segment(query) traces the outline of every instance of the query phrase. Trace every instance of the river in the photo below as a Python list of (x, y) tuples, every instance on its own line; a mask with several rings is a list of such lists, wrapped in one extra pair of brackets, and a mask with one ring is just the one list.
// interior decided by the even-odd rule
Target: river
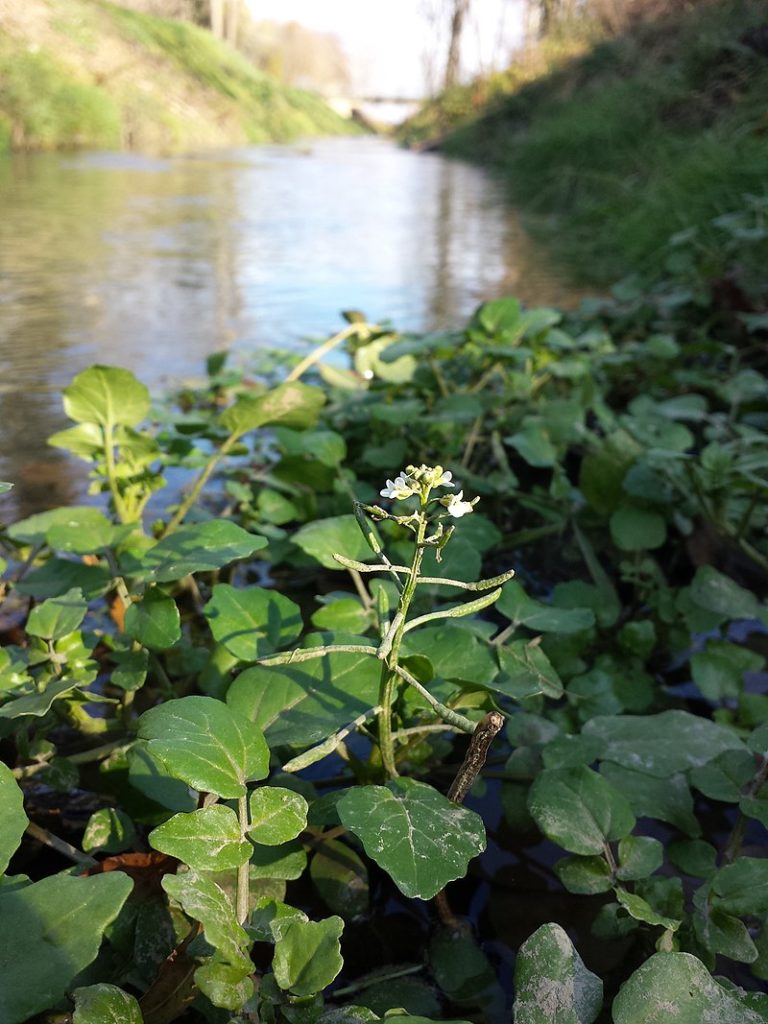
[(45, 445), (47, 436), (66, 425), (59, 394), (75, 373), (96, 361), (130, 368), (157, 394), (170, 384), (201, 374), (208, 353), (231, 348), (238, 358), (259, 345), (300, 347), (339, 328), (341, 309), (360, 309), (372, 320), (390, 319), (397, 328), (424, 330), (459, 325), (481, 300), (513, 293), (529, 304), (565, 302), (572, 298), (507, 203), (500, 185), (478, 168), (436, 155), (407, 152), (379, 138), (318, 140), (295, 146), (263, 146), (156, 159), (130, 153), (22, 154), (0, 158), (0, 479), (14, 481), (14, 491), (3, 497), (3, 520), (83, 498), (87, 470)]

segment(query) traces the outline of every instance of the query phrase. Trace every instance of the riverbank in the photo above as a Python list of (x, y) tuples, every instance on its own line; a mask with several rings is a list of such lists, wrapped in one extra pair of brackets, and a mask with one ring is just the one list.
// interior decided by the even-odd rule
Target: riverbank
[(194, 148), (289, 140), (305, 136), (340, 134), (359, 130), (328, 107), (318, 96), (285, 86), (253, 67), (246, 59), (206, 31), (191, 24), (139, 14), (100, 0), (25, 0), (24, 4), (0, 0), (0, 150), (79, 148), (118, 148), (157, 152), (176, 152)]
[(599, 37), (591, 27), (582, 25), (580, 38), (570, 25), (567, 38), (553, 38), (515, 62), (505, 74), (444, 95), (423, 108), (400, 132), (405, 143), (440, 147), (441, 151), (493, 166), (504, 179), (515, 201), (524, 205), (558, 253), (582, 279), (603, 285), (626, 273), (662, 273), (671, 254), (666, 242), (671, 233), (696, 229), (696, 244), (703, 252), (713, 246), (712, 218), (742, 207), (744, 193), (764, 193), (768, 187), (768, 139), (764, 100), (768, 92), (768, 32), (764, 5), (753, 0), (686, 5), (686, 10), (652, 21), (632, 24), (614, 38)]

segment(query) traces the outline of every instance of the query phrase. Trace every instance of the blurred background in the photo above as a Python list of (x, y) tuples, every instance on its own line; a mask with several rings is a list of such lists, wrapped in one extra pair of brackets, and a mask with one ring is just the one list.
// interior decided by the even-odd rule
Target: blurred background
[(45, 438), (64, 425), (59, 393), (76, 372), (95, 361), (129, 367), (155, 391), (201, 373), (208, 353), (233, 348), (236, 357), (266, 346), (299, 347), (338, 328), (340, 310), (353, 308), (409, 331), (457, 327), (481, 300), (513, 293), (529, 304), (572, 305), (630, 275), (658, 273), (669, 257), (668, 237), (693, 230), (706, 251), (710, 223), (768, 186), (768, 16), (763, 0), (122, 0), (0, 0), (0, 479), (15, 480), (9, 515), (71, 501), (84, 488), (75, 468), (45, 447)]

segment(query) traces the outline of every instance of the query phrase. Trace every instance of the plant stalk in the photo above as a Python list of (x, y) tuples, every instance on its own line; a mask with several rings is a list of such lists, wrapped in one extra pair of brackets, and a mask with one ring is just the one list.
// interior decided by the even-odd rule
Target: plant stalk
[[(249, 903), (249, 859), (238, 867), (237, 878), (236, 903), (236, 914), (238, 922), (242, 925), (248, 917)], [(247, 794), (238, 798), (238, 815), (242, 839), (246, 839), (248, 831), (248, 799)]]

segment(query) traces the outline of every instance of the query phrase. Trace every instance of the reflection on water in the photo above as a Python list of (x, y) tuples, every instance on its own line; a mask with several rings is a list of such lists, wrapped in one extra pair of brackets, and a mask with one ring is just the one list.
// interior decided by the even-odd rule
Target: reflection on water
[(28, 154), (0, 160), (0, 478), (15, 481), (15, 491), (3, 501), (3, 518), (82, 497), (84, 472), (44, 445), (46, 436), (65, 425), (59, 393), (74, 374), (95, 361), (129, 367), (156, 392), (171, 381), (200, 372), (206, 355), (215, 349), (298, 344), (303, 337), (326, 335), (339, 325), (339, 310), (357, 307), (374, 320), (389, 318), (396, 326), (417, 330), (459, 324), (482, 299), (513, 292), (529, 303), (562, 301), (568, 297), (505, 204), (499, 187), (477, 168), (432, 155), (413, 155), (377, 139), (326, 140), (303, 147), (268, 146), (162, 160), (127, 154)]

